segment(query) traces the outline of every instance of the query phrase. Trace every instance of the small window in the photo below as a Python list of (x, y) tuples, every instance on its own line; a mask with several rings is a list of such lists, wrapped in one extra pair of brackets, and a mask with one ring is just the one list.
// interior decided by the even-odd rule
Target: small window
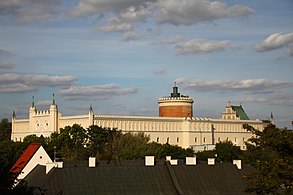
[(203, 140), (204, 144), (206, 142), (206, 138), (204, 136)]
[(159, 142), (159, 137), (157, 137), (157, 142)]
[(218, 141), (219, 142), (221, 142), (221, 138), (219, 136)]
[(179, 142), (179, 137), (177, 137), (177, 142)]
[(194, 142), (197, 142), (197, 137), (195, 137), (194, 140)]
[(167, 139), (167, 143), (169, 143), (169, 136)]
[(237, 142), (237, 138), (235, 136), (235, 142)]

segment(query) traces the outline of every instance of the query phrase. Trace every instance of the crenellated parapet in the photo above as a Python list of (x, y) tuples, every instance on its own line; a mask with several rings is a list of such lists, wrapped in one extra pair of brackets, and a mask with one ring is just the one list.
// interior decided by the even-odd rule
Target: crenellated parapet
[(176, 85), (173, 88), (173, 92), (170, 96), (161, 98), (158, 99), (159, 109), (159, 116), (162, 117), (193, 117), (193, 106), (194, 100), (188, 96), (179, 95), (181, 94), (178, 91), (178, 87), (176, 87)]

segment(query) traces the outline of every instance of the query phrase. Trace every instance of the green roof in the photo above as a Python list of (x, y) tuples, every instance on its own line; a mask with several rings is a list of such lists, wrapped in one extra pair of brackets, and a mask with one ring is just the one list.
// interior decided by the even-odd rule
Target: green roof
[(241, 105), (239, 106), (232, 106), (232, 108), (236, 113), (237, 117), (239, 117), (241, 121), (242, 120), (249, 120), (249, 118), (245, 112)]

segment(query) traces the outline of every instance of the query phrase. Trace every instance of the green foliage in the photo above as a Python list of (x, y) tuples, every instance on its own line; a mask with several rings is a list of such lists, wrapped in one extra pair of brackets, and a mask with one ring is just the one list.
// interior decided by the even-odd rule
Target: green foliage
[(206, 151), (201, 151), (196, 153), (196, 156), (199, 161), (207, 161), (208, 158), (215, 158), (216, 156), (216, 151), (214, 150), (208, 150)]
[(113, 140), (122, 135), (122, 133), (115, 128), (114, 129), (108, 128), (101, 128), (103, 127), (93, 125), (88, 128), (87, 131), (88, 140), (87, 145), (89, 155), (97, 157), (99, 159), (106, 159), (108, 160), (112, 158), (113, 146)]
[(242, 152), (240, 148), (240, 147), (233, 145), (234, 144), (230, 141), (226, 141), (218, 143), (217, 143), (215, 148), (215, 152), (217, 155), (217, 160), (219, 161), (228, 162), (232, 162), (234, 160), (243, 158), (242, 157)]
[(55, 150), (56, 149), (57, 151), (62, 153), (62, 157), (69, 160), (84, 159), (86, 159), (88, 155), (85, 147), (87, 139), (87, 135), (85, 129), (80, 126), (80, 125), (75, 124), (72, 126), (67, 126), (63, 128), (61, 128), (59, 132), (55, 132), (51, 134), (49, 142), (50, 147), (48, 148), (51, 152)]
[(10, 140), (11, 136), (12, 127), (10, 122), (9, 122), (7, 118), (5, 118), (1, 120), (0, 125), (0, 141), (9, 140)]
[(116, 137), (113, 141), (113, 152), (114, 156), (119, 158), (120, 159), (143, 159), (147, 151), (147, 144), (150, 138), (144, 134), (140, 133), (136, 134), (126, 133)]
[(226, 162), (230, 162), (230, 163), (234, 160), (243, 158), (243, 151), (241, 151), (240, 147), (239, 147), (235, 145), (230, 141), (222, 141), (224, 142), (216, 143), (215, 148), (214, 150), (210, 151), (205, 151), (197, 152), (196, 154), (197, 158), (201, 161), (205, 161), (209, 158), (216, 158), (216, 161)]
[(293, 192), (293, 132), (292, 130), (276, 128), (274, 125), (270, 125), (262, 131), (257, 130), (251, 127), (246, 125), (245, 128), (253, 132), (255, 136), (248, 141), (247, 146), (247, 150), (245, 153), (246, 161), (256, 167), (258, 171), (257, 172), (247, 176), (248, 184), (247, 192), (255, 192), (258, 194), (272, 194), (287, 193), (289, 194)]
[[(12, 194), (17, 190), (12, 188), (14, 184), (14, 176), (12, 172), (10, 172), (10, 170), (13, 165), (20, 156), (24, 148), (22, 143), (18, 142), (14, 142), (9, 140), (4, 140), (0, 141), (0, 194)], [(14, 193), (16, 194), (18, 194), (18, 193)]]

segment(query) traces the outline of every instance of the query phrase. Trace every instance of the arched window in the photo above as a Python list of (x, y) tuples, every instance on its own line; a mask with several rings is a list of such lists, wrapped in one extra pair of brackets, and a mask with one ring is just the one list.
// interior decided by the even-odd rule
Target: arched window
[(157, 137), (157, 142), (159, 142), (159, 137)]
[(179, 137), (177, 137), (177, 142), (179, 142)]
[(194, 142), (197, 142), (197, 137), (195, 137), (194, 140)]
[(206, 142), (206, 138), (204, 136), (203, 140), (204, 144)]
[(167, 142), (168, 144), (170, 140), (168, 136), (167, 138)]

